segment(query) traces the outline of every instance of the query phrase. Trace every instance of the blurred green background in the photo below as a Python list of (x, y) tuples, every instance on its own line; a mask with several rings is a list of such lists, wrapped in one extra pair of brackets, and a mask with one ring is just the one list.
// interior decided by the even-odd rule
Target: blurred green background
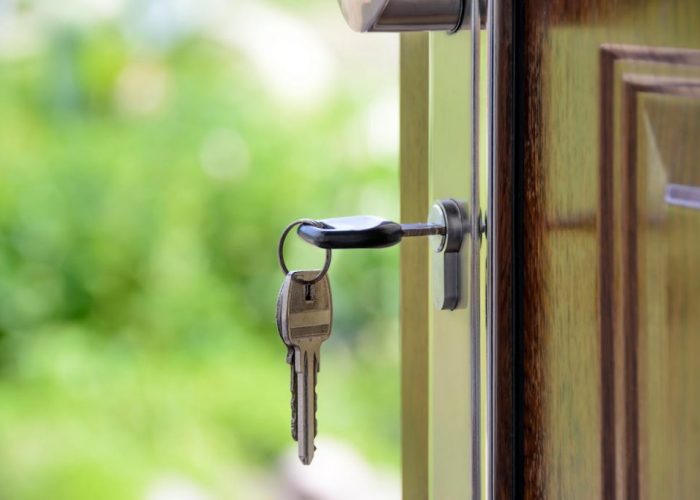
[[(283, 226), (297, 218), (373, 213), (391, 218), (398, 216), (396, 38), (350, 34), (333, 0), (170, 0), (0, 1), (0, 499), (112, 499), (293, 498), (323, 473), (324, 445), (321, 440), (316, 463), (307, 469), (289, 465), (297, 453), (289, 435), (289, 371), (274, 322), (274, 307), (282, 277), (276, 261), (276, 244)], [(319, 439), (332, 438), (327, 454), (340, 443), (361, 462), (396, 485), (399, 462), (398, 282), (397, 249), (335, 252), (331, 275), (335, 306), (334, 334), (324, 346), (319, 386)], [(292, 238), (286, 251), (291, 268), (318, 268), (323, 253)]]

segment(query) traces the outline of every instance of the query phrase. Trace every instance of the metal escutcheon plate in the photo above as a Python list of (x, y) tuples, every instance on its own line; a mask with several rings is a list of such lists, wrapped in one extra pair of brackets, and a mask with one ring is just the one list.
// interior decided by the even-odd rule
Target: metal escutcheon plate
[(452, 199), (437, 201), (430, 210), (428, 222), (446, 226), (446, 232), (444, 236), (430, 236), (433, 252), (431, 259), (431, 284), (433, 301), (436, 308), (440, 310), (454, 310), (467, 302), (467, 288), (463, 283), (463, 257), (462, 252), (465, 236), (470, 233), (469, 220), (464, 203)]

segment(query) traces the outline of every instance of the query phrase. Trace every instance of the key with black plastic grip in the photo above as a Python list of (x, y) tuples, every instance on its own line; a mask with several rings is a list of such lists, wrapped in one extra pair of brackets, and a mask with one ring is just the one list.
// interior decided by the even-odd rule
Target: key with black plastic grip
[(317, 227), (309, 224), (301, 224), (297, 230), (298, 235), (307, 242), (317, 247), (325, 249), (353, 249), (364, 248), (369, 249), (390, 247), (399, 243), (403, 237), (438, 235), (444, 235), (446, 230), (445, 226), (431, 223), (401, 224), (374, 216), (352, 216), (320, 220), (321, 226)]

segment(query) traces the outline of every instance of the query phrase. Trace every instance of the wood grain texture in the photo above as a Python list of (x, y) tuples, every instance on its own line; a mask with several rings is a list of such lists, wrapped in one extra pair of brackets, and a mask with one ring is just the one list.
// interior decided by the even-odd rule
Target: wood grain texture
[[(524, 71), (515, 94), (521, 93), (522, 114), (514, 113), (523, 131), (522, 156), (516, 151), (515, 198), (522, 197), (522, 214), (515, 207), (514, 233), (522, 233), (522, 247), (515, 257), (514, 276), (521, 265), (522, 291), (522, 310), (514, 321), (516, 342), (522, 342), (522, 365), (513, 378), (522, 380), (522, 486), (514, 485), (516, 496), (536, 498), (644, 497), (654, 480), (645, 477), (644, 471), (654, 476), (661, 465), (646, 450), (658, 447), (679, 463), (696, 460), (687, 450), (674, 454), (662, 446), (649, 420), (661, 403), (650, 398), (651, 391), (659, 395), (660, 364), (640, 355), (654, 356), (643, 347), (661, 334), (648, 332), (647, 327), (653, 320), (670, 332), (670, 324), (684, 333), (685, 346), (695, 346), (687, 333), (696, 320), (689, 308), (660, 322), (646, 279), (635, 283), (633, 275), (644, 262), (651, 274), (659, 260), (631, 259), (620, 251), (622, 243), (653, 234), (635, 224), (641, 219), (615, 217), (632, 207), (622, 188), (627, 182), (628, 192), (638, 192), (640, 179), (631, 172), (605, 171), (601, 162), (622, 139), (622, 129), (613, 129), (607, 143), (601, 136), (601, 118), (617, 103), (615, 95), (602, 96), (601, 46), (625, 45), (694, 49), (700, 48), (700, 5), (694, 0), (667, 2), (652, 0), (600, 1), (529, 0), (522, 3), (520, 50)], [(681, 390), (680, 377), (668, 376), (667, 390), (690, 404), (690, 385)], [(676, 415), (689, 436), (696, 413), (677, 407)], [(679, 149), (692, 141), (690, 130), (679, 127), (675, 140)], [(687, 238), (677, 245), (684, 259), (691, 259)], [(639, 449), (631, 444), (628, 433), (639, 427)], [(696, 294), (689, 303), (700, 300), (694, 286), (683, 281), (682, 288)], [(624, 316), (617, 313), (627, 299), (635, 302)], [(676, 259), (666, 253), (667, 265), (677, 266)], [(679, 226), (692, 227), (687, 215)], [(626, 341), (637, 335), (638, 348)], [(625, 419), (615, 411), (625, 405)], [(635, 473), (633, 453), (639, 453)], [(585, 221), (572, 225), (556, 221)], [(620, 449), (625, 449), (625, 460), (619, 458)], [(684, 374), (693, 370), (683, 363)], [(670, 422), (657, 416), (655, 422)]]
[[(429, 450), (428, 446), (429, 422), (429, 313), (429, 303), (428, 248), (423, 238), (407, 238), (401, 244), (400, 252), (401, 270), (401, 287), (400, 312), (401, 334), (402, 478), (403, 498), (410, 500), (424, 500), (428, 499), (429, 477)], [(401, 87), (400, 104), (401, 108), (400, 169), (401, 221), (406, 222), (423, 221), (430, 202), (429, 195), (428, 64), (428, 34), (401, 34)]]
[(490, 365), (492, 409), (491, 470), (494, 497), (505, 500), (512, 497), (514, 491), (515, 469), (514, 454), (515, 446), (515, 388), (514, 384), (513, 289), (513, 150), (514, 146), (513, 43), (513, 7), (510, 0), (491, 2), (490, 65), (490, 107), (492, 111), (490, 146), (489, 213), (492, 231), (488, 236), (490, 266), (489, 271), (490, 294), (489, 301), (489, 324), (491, 344), (491, 361)]
[[(660, 91), (652, 86), (668, 87), (668, 92), (683, 92), (683, 80), (671, 80), (654, 75), (683, 75), (689, 68), (700, 67), (700, 51), (674, 48), (606, 44), (601, 47), (600, 58), (600, 172), (599, 193), (601, 214), (610, 214), (610, 223), (600, 225), (599, 232), (601, 242), (600, 263), (600, 301), (602, 420), (609, 439), (603, 441), (603, 488), (606, 496), (639, 497), (638, 438), (637, 411), (628, 412), (627, 408), (637, 408), (637, 371), (636, 366), (637, 338), (636, 263), (636, 248), (622, 240), (625, 234), (636, 231), (636, 225), (630, 223), (636, 205), (629, 189), (636, 171), (627, 160), (636, 157), (636, 139), (630, 135), (630, 123), (636, 123), (636, 96), (629, 94), (632, 89), (651, 92)], [(675, 146), (675, 151), (683, 151), (688, 148)], [(686, 182), (688, 177), (677, 178), (679, 182)], [(644, 82), (649, 86), (639, 87)]]
[[(671, 78), (654, 75), (635, 75), (622, 77), (622, 130), (620, 146), (622, 150), (621, 195), (623, 201), (621, 247), (622, 257), (621, 328), (616, 332), (623, 347), (615, 362), (622, 366), (624, 405), (618, 405), (614, 416), (624, 422), (625, 446), (617, 454), (624, 474), (618, 496), (629, 498), (654, 498), (672, 491), (685, 491), (685, 495), (670, 495), (675, 498), (686, 497), (699, 486), (686, 474), (684, 479), (657, 481), (648, 478), (665, 475), (664, 464), (643, 450), (669, 427), (684, 423), (686, 408), (697, 408), (700, 401), (696, 391), (684, 394), (684, 410), (670, 408), (660, 397), (643, 405), (640, 400), (650, 373), (663, 377), (664, 373), (657, 372), (664, 362), (681, 363), (682, 354), (677, 352), (670, 360), (646, 362), (642, 344), (663, 344), (669, 335), (695, 334), (684, 330), (694, 327), (693, 314), (667, 318), (667, 308), (676, 306), (666, 298), (689, 281), (680, 274), (674, 275), (666, 270), (674, 264), (673, 252), (688, 253), (683, 247), (699, 248), (692, 242), (700, 231), (700, 214), (687, 218), (689, 234), (673, 236), (667, 233), (664, 226), (673, 226), (679, 216), (665, 208), (664, 189), (672, 169), (680, 169), (677, 164), (665, 162), (659, 150), (659, 135), (650, 129), (651, 138), (641, 130), (642, 118), (651, 119), (640, 108), (643, 94), (693, 98), (700, 104), (700, 79)], [(647, 123), (647, 127), (675, 131), (674, 137), (666, 139), (674, 150), (694, 151), (691, 168), (696, 168), (697, 148), (693, 146), (691, 138), (700, 135), (697, 119), (694, 127), (671, 115), (679, 116), (679, 111), (668, 102), (666, 116), (653, 118), (657, 123)], [(640, 428), (640, 422), (651, 420), (658, 411), (665, 413), (665, 426)], [(678, 454), (670, 450), (668, 443), (655, 447), (655, 453), (669, 459)], [(675, 446), (697, 448), (700, 444), (697, 433), (689, 433), (691, 439)], [(676, 460), (677, 469), (695, 469), (700, 463), (696, 461)], [(679, 390), (673, 384), (684, 381), (668, 380), (663, 388), (671, 392)], [(696, 252), (695, 262), (689, 261), (687, 271), (698, 268), (700, 257)], [(696, 294), (683, 298), (700, 306), (700, 297)], [(681, 332), (672, 332), (669, 323), (675, 319), (681, 328)], [(652, 276), (664, 283), (662, 288), (648, 282)], [(651, 147), (656, 149), (651, 158), (642, 151)], [(641, 466), (640, 461), (655, 463), (657, 467)], [(695, 108), (695, 116), (700, 118), (700, 105)], [(644, 140), (652, 142), (642, 148)]]

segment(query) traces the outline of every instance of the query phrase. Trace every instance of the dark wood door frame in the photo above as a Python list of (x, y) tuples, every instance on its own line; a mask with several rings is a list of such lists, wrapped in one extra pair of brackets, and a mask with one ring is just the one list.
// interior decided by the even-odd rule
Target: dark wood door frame
[(491, 126), (490, 143), (492, 163), (490, 167), (490, 217), (489, 252), (491, 265), (489, 280), (492, 285), (490, 298), (491, 338), (492, 407), (492, 479), (494, 496), (500, 499), (521, 498), (523, 489), (523, 444), (522, 323), (522, 277), (523, 271), (522, 244), (523, 128), (518, 125), (522, 123), (522, 87), (515, 84), (522, 81), (522, 56), (519, 52), (522, 27), (522, 2), (501, 0), (491, 2), (490, 21), (490, 94)]
[[(637, 330), (641, 330), (637, 282), (635, 153), (638, 94), (681, 95), (700, 101), (700, 77), (679, 72), (678, 67), (700, 67), (697, 4), (682, 1), (673, 5), (643, 0), (568, 2), (561, 0), (492, 0), (490, 8), (490, 108), (491, 112), (489, 238), (491, 419), (492, 481), (495, 498), (539, 497), (553, 491), (607, 498), (638, 498), (645, 494), (641, 439), (637, 413), (642, 411), (637, 394)], [(559, 280), (552, 279), (558, 247), (552, 243), (552, 234), (558, 230), (579, 231), (587, 237), (591, 274), (585, 332), (573, 328), (560, 334), (585, 338), (591, 348), (584, 360), (591, 373), (576, 376), (562, 363), (552, 369), (552, 360), (572, 346), (552, 342), (562, 337), (551, 328), (574, 326), (576, 314), (565, 316), (581, 306), (570, 303), (557, 324), (552, 309), (567, 303), (550, 298), (560, 291), (548, 289), (580, 278), (584, 272), (559, 264)], [(600, 440), (599, 445), (587, 448), (587, 472), (596, 491), (581, 491), (582, 483), (576, 479), (575, 447), (560, 429), (570, 430), (569, 422), (579, 420), (578, 444)], [(587, 183), (582, 187), (571, 184), (579, 173), (572, 136), (552, 132), (557, 125), (574, 127), (579, 146), (592, 153), (583, 160)], [(567, 212), (546, 197), (576, 192), (590, 195), (580, 215)], [(583, 401), (578, 391), (584, 384), (597, 384), (585, 399), (590, 415), (579, 407), (557, 410), (563, 394), (571, 401)], [(613, 148), (621, 148), (620, 165), (613, 165)], [(566, 104), (578, 115), (557, 114)], [(580, 125), (576, 121), (588, 112), (588, 121)], [(612, 285), (619, 271), (622, 285)], [(559, 434), (551, 427), (558, 417)], [(560, 97), (573, 89), (580, 94)], [(583, 414), (592, 425), (581, 425)], [(623, 127), (618, 137), (612, 127)], [(556, 168), (559, 184), (552, 180)], [(547, 219), (562, 216), (562, 222)], [(580, 66), (574, 59), (583, 56)]]

